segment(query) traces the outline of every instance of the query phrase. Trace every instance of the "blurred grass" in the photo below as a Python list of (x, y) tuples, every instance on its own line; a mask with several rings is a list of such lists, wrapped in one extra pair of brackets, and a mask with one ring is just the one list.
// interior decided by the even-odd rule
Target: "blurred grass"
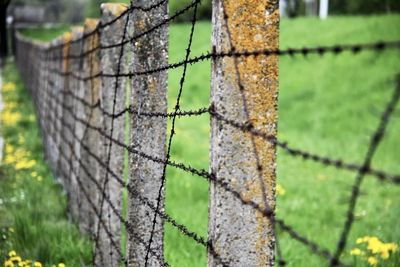
[[(2, 71), (4, 86), (6, 83), (15, 85), (15, 90), (1, 92), (5, 106), (4, 112), (11, 113), (20, 118), (14, 125), (12, 119), (2, 114), (1, 131), (6, 146), (4, 150), (4, 159), (0, 166), (0, 265), (4, 262), (9, 251), (14, 250), (23, 258), (41, 262), (45, 266), (52, 266), (63, 262), (68, 266), (80, 266), (91, 261), (91, 243), (87, 237), (82, 236), (76, 226), (67, 219), (67, 208), (66, 197), (60, 186), (56, 183), (47, 165), (43, 159), (43, 149), (39, 130), (33, 108), (31, 99), (20, 79), (15, 65), (10, 61)], [(30, 168), (17, 170), (16, 166), (29, 159), (37, 162)], [(15, 164), (7, 161), (7, 157), (15, 158)], [(18, 150), (29, 155), (21, 157)]]
[[(279, 138), (297, 148), (351, 162), (361, 163), (366, 151), (370, 137), (377, 126), (380, 114), (389, 100), (395, 85), (395, 75), (400, 72), (400, 53), (396, 49), (379, 52), (363, 52), (358, 55), (353, 55), (347, 52), (340, 55), (282, 57), (280, 61), (279, 122)], [(301, 233), (332, 251), (337, 240), (344, 221), (350, 193), (355, 174), (291, 157), (278, 149), (278, 182), (286, 191), (285, 195), (278, 196), (277, 215)], [(378, 40), (395, 40), (400, 38), (400, 15), (395, 15), (364, 17), (332, 17), (325, 21), (311, 18), (302, 18), (291, 20), (282, 20), (280, 41), (281, 48), (366, 42), (374, 42)], [(398, 226), (400, 195), (400, 188), (388, 183), (380, 183), (373, 177), (366, 177), (356, 211), (356, 218), (343, 259), (350, 262), (357, 260), (348, 254), (355, 245), (355, 239), (367, 235), (377, 236), (385, 242), (400, 242), (400, 230)], [(192, 176), (179, 170), (167, 167), (166, 211), (180, 223), (203, 236), (207, 237), (208, 183), (201, 178)], [(172, 159), (199, 168), (208, 169), (209, 137), (209, 117), (205, 115), (200, 117), (180, 118), (176, 124), (176, 135), (173, 141)], [(206, 250), (167, 224), (165, 236), (165, 252), (167, 261), (173, 266), (206, 266)], [(203, 62), (189, 66), (181, 104), (182, 110), (208, 107), (210, 90), (210, 62)], [(393, 173), (400, 173), (399, 152), (400, 109), (397, 107), (384, 140), (373, 159), (373, 167)], [(278, 232), (284, 257), (289, 266), (325, 266), (325, 261), (311, 254), (308, 249), (294, 241), (285, 234)], [(170, 26), (170, 63), (177, 62), (184, 58), (190, 27), (187, 23)], [(192, 50), (194, 56), (210, 50), (211, 25), (207, 22), (197, 22)], [(174, 108), (182, 69), (176, 69), (169, 72), (169, 111)], [(398, 253), (381, 266), (395, 266), (400, 261)], [(367, 266), (365, 260), (358, 259), (357, 266)]]
[(24, 36), (43, 41), (50, 41), (66, 32), (70, 30), (71, 26), (69, 25), (58, 25), (60, 26), (52, 27), (47, 29), (39, 28), (29, 28), (20, 30), (20, 31)]

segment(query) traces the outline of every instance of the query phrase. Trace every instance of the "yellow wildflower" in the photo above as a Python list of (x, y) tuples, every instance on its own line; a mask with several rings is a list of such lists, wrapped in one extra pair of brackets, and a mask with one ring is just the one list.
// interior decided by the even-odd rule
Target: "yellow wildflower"
[(16, 84), (11, 82), (6, 83), (4, 84), (2, 89), (4, 93), (5, 92), (10, 92), (15, 90), (16, 86)]
[(17, 251), (13, 250), (8, 253), (9, 257), (13, 257), (17, 256), (16, 252)]
[(9, 154), (13, 153), (14, 149), (14, 147), (12, 145), (8, 144), (5, 145), (5, 150), (7, 154)]
[(18, 263), (22, 261), (22, 258), (19, 256), (13, 256), (12, 258), (11, 256), (9, 260), (13, 262), (18, 262)]
[(278, 196), (282, 196), (285, 195), (286, 191), (280, 184), (277, 184), (276, 187), (276, 192)]
[(34, 172), (31, 172), (31, 176), (34, 178), (36, 178), (38, 175), (36, 171), (32, 171)]
[(372, 266), (376, 266), (378, 264), (378, 260), (374, 257), (368, 257), (368, 263)]
[(363, 243), (368, 242), (371, 237), (369, 236), (365, 236), (361, 238), (358, 238), (356, 241), (357, 244), (359, 244)]
[(42, 267), (42, 264), (40, 262), (36, 261), (33, 266), (36, 267)]
[(379, 253), (382, 249), (383, 243), (376, 237), (371, 237), (368, 241), (368, 245), (367, 249), (372, 250), (370, 251), (374, 254)]
[(65, 264), (63, 263), (59, 263), (57, 267), (65, 267)]
[(8, 231), (12, 233), (14, 233), (15, 230), (13, 229), (15, 228), (9, 227)]
[(362, 254), (362, 252), (359, 248), (355, 248), (351, 250), (350, 253), (352, 255), (357, 256)]
[(5, 124), (3, 125), (9, 126), (13, 126), (21, 120), (21, 114), (16, 112), (11, 112), (6, 110), (2, 112), (1, 117), (1, 121)]
[[(356, 240), (356, 244), (367, 243), (367, 248), (370, 252), (372, 254), (380, 254), (380, 256), (383, 260), (387, 260), (390, 256), (390, 252), (394, 252), (396, 251), (398, 247), (396, 243), (385, 243), (378, 239), (378, 237), (370, 236), (364, 236), (366, 237), (359, 238)], [(371, 263), (375, 261), (371, 259)], [(372, 263), (369, 264), (373, 265)], [(369, 259), (368, 260), (370, 263)]]
[(4, 263), (4, 267), (13, 267), (14, 265), (10, 260), (6, 260)]
[(15, 169), (18, 170), (25, 169), (29, 169), (33, 167), (36, 163), (36, 161), (34, 160), (28, 160), (30, 161), (23, 159), (22, 160), (18, 162), (15, 166)]

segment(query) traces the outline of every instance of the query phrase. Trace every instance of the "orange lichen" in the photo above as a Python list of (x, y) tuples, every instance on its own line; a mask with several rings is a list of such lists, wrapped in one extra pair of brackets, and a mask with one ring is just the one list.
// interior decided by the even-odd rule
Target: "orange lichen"
[(69, 67), (69, 61), (68, 57), (70, 49), (72, 36), (71, 32), (67, 32), (63, 34), (62, 38), (63, 44), (64, 42), (63, 49), (63, 71), (66, 72), (68, 71)]
[[(278, 57), (274, 55), (262, 55), (255, 57), (241, 57), (236, 59), (228, 58), (224, 59), (225, 73), (230, 84), (235, 85), (235, 90), (239, 90), (237, 72), (239, 73), (240, 80), (244, 88), (243, 97), (248, 111), (248, 121), (257, 129), (271, 135), (276, 135), (278, 78)], [(233, 46), (236, 51), (257, 51), (265, 49), (274, 50), (278, 48), (279, 32), (279, 10), (271, 5), (259, 0), (224, 0), (223, 5), (227, 17), (227, 25), (231, 39), (223, 41), (223, 50), (229, 51)], [(262, 138), (258, 137), (253, 137), (249, 134), (243, 134), (253, 149), (254, 144), (262, 168), (262, 182), (265, 188), (269, 207), (275, 208), (274, 190), (275, 185), (275, 164), (276, 152), (274, 146)], [(258, 257), (257, 261), (259, 266), (263, 266), (270, 260), (265, 252), (266, 247), (273, 237), (265, 235), (271, 227), (270, 221), (257, 211), (257, 234), (258, 238), (256, 248)], [(262, 187), (256, 169), (256, 159), (252, 158), (253, 171), (252, 179), (245, 185), (246, 189), (242, 191), (242, 196), (245, 200), (257, 202), (263, 208)]]
[[(93, 32), (99, 24), (99, 20), (97, 19), (89, 18), (85, 20), (84, 27), (84, 33), (87, 34), (92, 33), (84, 39), (84, 51), (91, 51), (85, 58), (85, 63), (87, 67), (85, 68), (87, 72), (87, 76), (94, 76), (100, 72), (100, 59), (98, 55), (99, 51), (94, 49), (100, 45), (100, 39), (99, 32)], [(90, 89), (91, 101), (93, 104), (97, 102), (99, 98), (99, 90), (101, 83), (101, 77), (97, 77), (87, 81), (88, 85), (86, 88)]]
[(81, 26), (75, 26), (71, 28), (71, 39), (73, 40), (77, 40), (75, 39), (80, 38), (84, 31), (84, 28)]
[(124, 11), (125, 12), (128, 7), (127, 6), (127, 5), (120, 3), (103, 3), (101, 6), (101, 10), (104, 12), (110, 12), (112, 15), (117, 16), (121, 15)]
[(90, 31), (92, 31), (98, 26), (99, 20), (97, 19), (91, 18), (87, 18), (86, 20), (85, 18), (84, 27), (84, 32), (86, 33)]

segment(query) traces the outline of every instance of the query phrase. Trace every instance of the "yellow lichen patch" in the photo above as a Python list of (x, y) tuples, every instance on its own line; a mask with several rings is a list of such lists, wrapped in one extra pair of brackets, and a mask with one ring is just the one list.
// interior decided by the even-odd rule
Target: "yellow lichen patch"
[(64, 43), (69, 43), (71, 41), (72, 37), (72, 36), (71, 32), (66, 32), (62, 35), (62, 39)]
[[(87, 34), (92, 33), (84, 39), (84, 51), (90, 51), (85, 58), (85, 63), (87, 67), (85, 69), (87, 72), (86, 76), (94, 76), (100, 72), (100, 63), (99, 50), (97, 49), (100, 45), (100, 37), (98, 31), (94, 32), (93, 31), (98, 26), (99, 20), (95, 19), (86, 19), (84, 27), (84, 32)], [(87, 84), (86, 88), (90, 88), (91, 100), (94, 105), (98, 100), (99, 90), (101, 82), (101, 77), (97, 77), (87, 81), (88, 85)]]
[(148, 81), (148, 85), (149, 91), (152, 93), (150, 94), (155, 94), (157, 90), (156, 91), (157, 87), (157, 81), (155, 77), (149, 77)]
[(110, 12), (112, 15), (117, 16), (121, 15), (125, 10), (126, 12), (127, 7), (125, 4), (119, 3), (103, 3), (101, 6), (102, 11), (105, 12)]
[(63, 58), (64, 56), (63, 63), (63, 69), (66, 73), (68, 71), (69, 67), (69, 61), (68, 57), (70, 50), (72, 36), (71, 32), (67, 32), (62, 36), (63, 44)]
[(83, 33), (84, 29), (82, 26), (75, 26), (71, 28), (71, 40), (75, 40), (79, 38), (80, 38)]
[[(243, 86), (243, 91), (238, 92), (242, 96), (240, 105), (246, 106), (248, 123), (252, 124), (254, 128), (267, 134), (276, 136), (277, 108), (278, 80), (278, 57), (274, 55), (262, 55), (255, 57), (244, 57), (224, 59), (226, 78), (230, 84), (234, 85), (233, 90), (240, 90), (239, 83)], [(220, 18), (224, 21), (227, 40), (223, 40), (222, 49), (227, 52), (234, 48), (236, 52), (247, 51), (274, 50), (278, 48), (279, 36), (279, 10), (270, 4), (257, 0), (224, 0), (222, 6), (227, 18), (222, 13)], [(256, 160), (255, 156), (252, 160), (254, 170), (245, 190), (241, 195), (246, 199), (259, 203), (261, 207), (265, 206), (262, 200), (262, 188), (265, 188), (268, 201), (268, 205), (272, 210), (275, 206), (274, 192), (275, 182), (275, 173), (276, 151), (274, 145), (260, 137), (255, 137), (249, 134), (243, 135), (251, 145), (251, 149), (255, 151), (262, 169), (257, 172)], [(273, 237), (265, 235), (271, 231), (271, 224), (260, 212), (256, 212), (257, 222), (257, 234), (258, 238), (256, 248), (258, 257), (256, 262), (260, 266), (264, 266), (269, 256), (265, 251)]]
[(97, 19), (91, 18), (87, 18), (84, 23), (84, 32), (86, 33), (93, 30), (98, 26), (99, 20)]

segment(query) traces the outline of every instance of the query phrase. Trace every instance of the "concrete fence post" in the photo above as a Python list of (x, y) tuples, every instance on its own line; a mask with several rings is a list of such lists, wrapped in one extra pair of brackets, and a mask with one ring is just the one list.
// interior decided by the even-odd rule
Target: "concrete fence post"
[[(124, 144), (124, 140), (125, 120), (124, 116), (116, 117), (103, 115), (103, 131), (108, 137), (102, 136), (100, 144), (101, 154), (101, 158), (108, 166), (109, 170), (102, 168), (99, 179), (99, 183), (103, 187), (104, 193), (100, 193), (98, 206), (102, 216), (98, 224), (98, 241), (96, 245), (95, 258), (95, 266), (119, 266), (121, 249), (120, 245), (121, 233), (121, 223), (120, 219), (116, 213), (121, 214), (122, 198), (122, 186), (113, 175), (114, 173), (119, 179), (123, 179), (124, 155), (124, 148), (117, 144), (114, 140)], [(101, 107), (106, 113), (111, 114), (117, 113), (125, 108), (126, 95), (125, 92), (126, 79), (117, 76), (127, 68), (124, 55), (127, 49), (124, 45), (120, 45), (110, 48), (101, 49), (100, 53), (101, 57), (101, 69), (102, 73), (115, 74), (116, 77), (106, 77), (102, 76)], [(112, 45), (121, 43), (127, 36), (125, 30), (127, 17), (123, 16), (122, 18), (103, 28), (100, 34), (100, 43), (103, 48)], [(126, 5), (119, 4), (101, 4), (101, 10), (102, 14), (101, 19), (101, 24), (106, 24), (114, 19), (127, 9)]]
[(47, 48), (49, 47), (49, 43), (39, 43), (40, 53), (40, 60), (39, 64), (40, 66), (40, 70), (39, 85), (37, 89), (37, 92), (33, 98), (35, 103), (36, 108), (40, 125), (40, 129), (42, 140), (44, 147), (45, 158), (49, 162), (51, 152), (49, 149), (48, 134), (50, 126), (50, 121), (44, 119), (52, 110), (49, 108), (47, 96), (47, 91), (49, 87), (49, 76), (48, 63), (49, 65)]
[[(82, 131), (82, 145), (80, 148), (81, 163), (78, 171), (83, 188), (94, 203), (98, 203), (98, 189), (91, 179), (98, 179), (99, 171), (99, 164), (92, 155), (99, 155), (100, 149), (99, 144), (100, 140), (100, 136), (99, 132), (92, 129), (81, 124), (83, 128)], [(81, 87), (82, 98), (85, 103), (80, 103), (81, 110), (78, 111), (78, 115), (89, 124), (95, 127), (101, 127), (101, 113), (98, 107), (94, 107), (100, 102), (101, 77), (98, 77), (87, 80), (81, 82)], [(95, 213), (89, 202), (85, 197), (82, 191), (79, 191), (81, 201), (79, 221), (81, 231), (94, 235), (97, 222)], [(89, 51), (100, 45), (98, 31), (93, 32), (96, 28), (99, 21), (94, 19), (86, 19), (84, 27), (84, 34), (91, 34), (83, 40), (83, 51)], [(93, 76), (100, 72), (100, 55), (99, 50), (96, 50), (83, 58), (82, 75), (86, 77)], [(93, 176), (89, 177), (87, 173)]]
[(57, 128), (59, 132), (59, 144), (57, 144), (59, 149), (66, 157), (58, 156), (58, 164), (57, 168), (61, 183), (62, 183), (67, 194), (69, 201), (71, 198), (71, 186), (69, 174), (69, 164), (68, 160), (71, 154), (71, 150), (67, 143), (72, 142), (72, 135), (70, 131), (66, 128), (66, 124), (72, 125), (73, 119), (70, 113), (66, 110), (65, 106), (71, 106), (72, 99), (68, 93), (71, 87), (69, 86), (71, 78), (68, 74), (71, 70), (70, 66), (70, 62), (71, 38), (71, 34), (72, 33), (68, 32), (63, 35), (62, 40), (62, 54), (63, 59), (61, 61), (60, 80), (58, 86), (60, 86), (59, 91), (54, 93), (55, 97), (60, 96), (59, 101), (60, 116), (59, 127)]
[[(77, 121), (74, 116), (80, 117), (82, 116), (82, 103), (77, 98), (82, 98), (82, 93), (81, 82), (79, 78), (82, 74), (81, 57), (76, 58), (75, 55), (82, 55), (82, 45), (83, 27), (73, 27), (71, 33), (71, 55), (74, 55), (74, 58), (70, 60), (70, 73), (71, 71), (69, 87), (70, 106), (73, 116), (71, 116), (72, 124), (71, 124), (73, 132), (68, 131), (72, 135), (71, 137), (72, 147), (70, 147), (71, 153), (68, 166), (70, 167), (69, 172), (71, 192), (69, 203), (69, 210), (75, 222), (79, 222), (79, 210), (81, 206), (81, 198), (80, 191), (77, 179), (81, 179), (77, 175), (79, 176), (80, 156), (80, 147), (83, 136), (83, 129), (84, 127), (81, 122)], [(67, 111), (70, 116), (71, 113)]]
[[(60, 112), (60, 108), (57, 103), (58, 102), (49, 95), (56, 95), (60, 100), (61, 95), (61, 91), (60, 80), (61, 76), (57, 72), (61, 71), (61, 65), (60, 60), (56, 60), (53, 58), (61, 56), (61, 48), (57, 49), (53, 47), (61, 45), (62, 39), (60, 38), (55, 38), (49, 45), (49, 50), (47, 51), (48, 61), (46, 68), (47, 75), (47, 79), (45, 88), (44, 88), (46, 97), (44, 101), (49, 108), (48, 111), (49, 112), (48, 117), (53, 118)], [(57, 178), (59, 182), (61, 182), (58, 169), (59, 155), (60, 148), (58, 139), (60, 141), (59, 134), (60, 134), (57, 127), (59, 124), (58, 120), (51, 119), (46, 130), (47, 133), (45, 139), (47, 140), (45, 141), (47, 148), (47, 159), (53, 174)]]
[[(129, 182), (128, 203), (128, 219), (133, 228), (128, 231), (127, 252), (128, 266), (142, 266), (147, 261), (148, 266), (161, 266), (160, 262), (163, 258), (163, 241), (164, 231), (163, 222), (158, 215), (154, 224), (153, 219), (158, 200), (163, 170), (163, 165), (147, 159), (140, 155), (130, 152)], [(140, 114), (153, 112), (162, 113), (167, 113), (167, 87), (168, 71), (164, 71), (146, 75), (134, 76), (132, 80), (131, 102), (134, 112), (130, 116), (130, 145), (137, 151), (160, 158), (165, 159), (165, 148), (167, 119), (162, 117), (147, 117)], [(139, 72), (157, 68), (168, 64), (168, 23), (156, 30), (134, 41), (133, 54), (131, 70), (135, 72)], [(135, 10), (132, 15), (133, 36), (139, 34), (164, 21), (168, 15), (168, 1), (159, 7), (149, 11)], [(143, 6), (149, 6), (159, 2), (158, 0), (139, 0), (136, 5)], [(164, 189), (161, 190), (159, 210), (164, 211)], [(151, 242), (151, 253), (148, 252), (148, 247)]]
[[(61, 67), (60, 60), (56, 60), (55, 57), (60, 57), (61, 53), (61, 49), (55, 49), (54, 46), (59, 46), (62, 41), (60, 37), (51, 42), (49, 47), (48, 56), (49, 61), (47, 67), (47, 87), (45, 88), (47, 97), (46, 99), (49, 110), (52, 114), (49, 114), (49, 117), (54, 118), (61, 110), (56, 100), (50, 97), (50, 95), (54, 95), (61, 98), (61, 86), (59, 86), (60, 76), (57, 72), (61, 71)], [(48, 153), (48, 158), (51, 170), (54, 175), (59, 179), (59, 173), (57, 167), (59, 160), (60, 155), (59, 136), (60, 134), (57, 127), (59, 124), (58, 120), (51, 119), (48, 130), (48, 135), (47, 133), (46, 139)]]
[[(258, 56), (256, 57), (228, 57), (215, 59), (212, 64), (211, 101), (215, 111), (227, 118), (252, 127), (269, 135), (276, 136), (277, 110), (278, 62), (277, 56)], [(219, 182), (226, 184), (232, 189), (240, 193), (241, 198), (246, 202), (253, 201), (263, 208), (269, 207), (272, 211), (275, 206), (275, 177), (276, 155), (275, 147), (260, 137), (256, 137), (212, 116), (210, 165), (211, 171)], [(274, 230), (270, 220), (261, 213), (249, 205), (245, 205), (236, 197), (224, 189), (217, 183), (210, 184), (209, 231), (209, 238), (213, 245), (214, 251), (209, 250), (208, 266), (222, 266), (213, 254), (217, 254), (230, 266), (273, 266), (275, 239)], [(213, 47), (216, 52), (249, 51), (278, 48), (279, 11), (278, 7), (266, 1), (232, 0), (213, 0)]]

